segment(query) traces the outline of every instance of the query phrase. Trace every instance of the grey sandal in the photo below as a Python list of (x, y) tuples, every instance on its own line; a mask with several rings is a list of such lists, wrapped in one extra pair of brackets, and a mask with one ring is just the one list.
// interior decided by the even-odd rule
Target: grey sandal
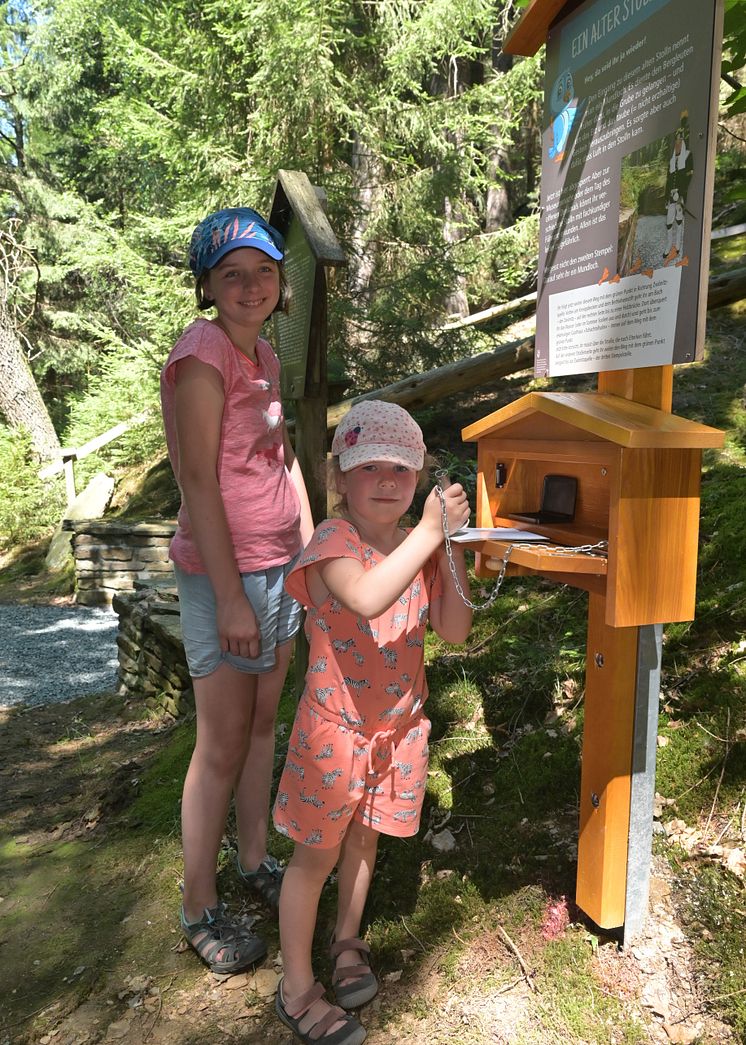
[(230, 974), (255, 964), (266, 955), (267, 947), (263, 939), (235, 920), (229, 917), (224, 903), (219, 903), (213, 908), (205, 908), (202, 918), (195, 922), (187, 922), (182, 905), (180, 913), (180, 922), (183, 933), (188, 943), (215, 974)]
[[(332, 987), (337, 1003), (345, 1009), (352, 1009), (360, 1007), (374, 998), (378, 991), (378, 982), (368, 963), (362, 960), (360, 964), (336, 967), (332, 978)], [(357, 937), (335, 942), (333, 938), (330, 948), (330, 956), (334, 961), (344, 950), (358, 951), (363, 959), (367, 958), (372, 948), (365, 942)], [(352, 983), (342, 983), (346, 980), (352, 980)]]
[(237, 853), (236, 858), (237, 871), (241, 881), (256, 893), (272, 911), (277, 912), (282, 882), (285, 868), (274, 858), (268, 854), (255, 871), (244, 871)]
[[(367, 1035), (366, 1030), (355, 1017), (336, 1006), (330, 1006), (320, 1019), (301, 1030), (302, 1019), (315, 1003), (324, 996), (325, 991), (323, 985), (317, 982), (304, 994), (288, 1003), (282, 997), (283, 979), (278, 985), (275, 1000), (275, 1006), (278, 1017), (305, 1045), (361, 1045)], [(325, 1032), (338, 1021), (343, 1021), (344, 1025), (332, 1033)]]

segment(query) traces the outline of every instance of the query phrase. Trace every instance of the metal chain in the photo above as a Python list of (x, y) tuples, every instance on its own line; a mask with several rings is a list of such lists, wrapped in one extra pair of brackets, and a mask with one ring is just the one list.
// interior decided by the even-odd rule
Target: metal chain
[[(442, 481), (447, 478), (447, 470), (440, 469), (435, 472), (436, 482), (435, 488), (440, 501), (446, 555), (455, 588), (465, 605), (475, 611), (483, 610), (491, 606), (498, 594), (504, 580), (510, 557), (515, 547), (527, 546), (536, 547), (533, 542), (514, 542), (509, 544), (501, 559), (501, 565), (493, 590), (483, 603), (476, 604), (467, 597), (459, 580), (453, 554)], [(596, 554), (608, 550), (608, 542), (603, 540), (593, 544), (585, 544), (573, 547), (563, 547), (554, 549), (552, 555), (562, 556), (579, 553), (588, 554)]]
[(608, 541), (602, 540), (594, 544), (585, 544), (571, 547), (559, 546), (555, 546), (552, 551), (552, 555), (559, 557), (579, 553), (594, 555), (601, 553), (605, 553), (608, 549)]
[(456, 591), (466, 606), (475, 611), (483, 610), (491, 606), (498, 594), (504, 579), (508, 563), (513, 549), (513, 544), (509, 545), (502, 559), (502, 564), (493, 590), (484, 602), (480, 604), (476, 604), (467, 597), (459, 580), (453, 554), (444, 493), (443, 480), (447, 478), (448, 472), (442, 468), (435, 472), (436, 482), (435, 488), (440, 501), (446, 556)]

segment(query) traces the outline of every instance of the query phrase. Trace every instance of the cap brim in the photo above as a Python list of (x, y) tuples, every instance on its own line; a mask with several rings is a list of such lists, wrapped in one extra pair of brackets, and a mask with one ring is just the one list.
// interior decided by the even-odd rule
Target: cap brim
[(420, 471), (424, 463), (424, 452), (413, 448), (410, 450), (385, 444), (363, 444), (344, 448), (339, 454), (339, 467), (342, 472), (346, 472), (362, 465), (380, 461), (401, 465), (416, 471)]
[(204, 265), (200, 273), (211, 270), (229, 253), (235, 250), (243, 248), (250, 248), (259, 250), (274, 260), (279, 262), (283, 260), (283, 252), (279, 250), (272, 244), (262, 239), (255, 239), (248, 237), (240, 241), (231, 241), (222, 245), (215, 253), (210, 256), (209, 263)]

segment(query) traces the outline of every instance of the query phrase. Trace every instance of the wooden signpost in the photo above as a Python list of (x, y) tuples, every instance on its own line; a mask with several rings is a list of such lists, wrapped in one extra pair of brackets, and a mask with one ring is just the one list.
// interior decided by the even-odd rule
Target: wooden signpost
[[(671, 414), (674, 363), (698, 359), (703, 347), (723, 0), (533, 0), (505, 44), (509, 53), (531, 55), (547, 42), (547, 84), (542, 179), (542, 216), (535, 367), (537, 374), (599, 373), (597, 393), (532, 393), (463, 430), (463, 438), (478, 441), (477, 526), (514, 525), (508, 516), (538, 505), (545, 475), (561, 473), (577, 480), (577, 501), (571, 522), (532, 526), (553, 543), (512, 549), (509, 572), (536, 573), (590, 592), (576, 903), (600, 928), (619, 931), (626, 942), (640, 930), (647, 908), (651, 851), (662, 624), (694, 618), (701, 449), (723, 445), (723, 433)], [(477, 571), (487, 576), (499, 571), (506, 544), (486, 541), (478, 556)], [(604, 542), (591, 553), (566, 550)]]
[[(286, 240), (285, 271), (293, 294), (288, 313), (275, 312), (275, 344), (282, 366), (283, 397), (294, 399), (296, 417), (294, 449), (304, 477), (314, 522), (319, 523), (327, 514), (325, 467), (327, 447), (327, 292), (326, 267), (343, 265), (347, 261), (326, 216), (323, 205), (324, 198), (303, 172), (279, 170), (269, 222), (282, 233)], [(295, 648), (296, 695), (301, 693), (308, 656), (308, 646), (302, 628), (297, 637)]]
[(269, 222), (284, 235), (286, 242), (285, 267), (293, 296), (288, 314), (275, 313), (275, 343), (282, 366), (283, 396), (296, 401), (295, 452), (304, 475), (315, 523), (326, 516), (326, 487), (323, 468), (326, 459), (327, 359), (327, 293), (326, 266), (342, 266), (346, 261), (344, 253), (332, 230), (323, 207), (323, 199), (303, 172), (279, 170)]

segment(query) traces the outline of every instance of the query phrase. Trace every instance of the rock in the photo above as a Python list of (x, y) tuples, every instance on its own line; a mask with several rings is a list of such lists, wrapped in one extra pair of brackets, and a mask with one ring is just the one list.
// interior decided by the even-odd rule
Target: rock
[(725, 862), (725, 866), (734, 874), (743, 879), (746, 872), (746, 855), (743, 849), (739, 848), (735, 848), (727, 851)]
[(249, 985), (260, 997), (267, 998), (274, 996), (276, 992), (280, 977), (276, 971), (272, 969), (258, 969), (249, 981)]
[(229, 976), (226, 980), (222, 981), (222, 986), (223, 990), (234, 991), (232, 990), (248, 989), (249, 985), (249, 978), (247, 973), (240, 973), (238, 974)]
[[(115, 483), (113, 478), (103, 473), (98, 473), (65, 511), (65, 519), (74, 519), (97, 518), (103, 515), (111, 500)], [(72, 549), (72, 534), (62, 529), (62, 523), (60, 523), (54, 533), (45, 559), (47, 569), (53, 572), (58, 572), (68, 567), (73, 562)]]
[(437, 833), (432, 833), (429, 840), (434, 849), (439, 852), (450, 852), (456, 848), (456, 839), (449, 829), (445, 829)]
[(651, 979), (644, 987), (641, 1000), (643, 1005), (648, 1008), (655, 1014), (667, 1020), (669, 1016), (670, 1004), (670, 995), (666, 988), (664, 983), (658, 983), (655, 979)]
[(689, 1027), (682, 1024), (670, 1024), (664, 1021), (663, 1028), (669, 1040), (676, 1045), (691, 1045), (700, 1038), (701, 1028)]
[(118, 1040), (127, 1036), (130, 1030), (131, 1022), (135, 1015), (133, 1010), (129, 1010), (120, 1020), (111, 1023), (107, 1030), (105, 1041)]

